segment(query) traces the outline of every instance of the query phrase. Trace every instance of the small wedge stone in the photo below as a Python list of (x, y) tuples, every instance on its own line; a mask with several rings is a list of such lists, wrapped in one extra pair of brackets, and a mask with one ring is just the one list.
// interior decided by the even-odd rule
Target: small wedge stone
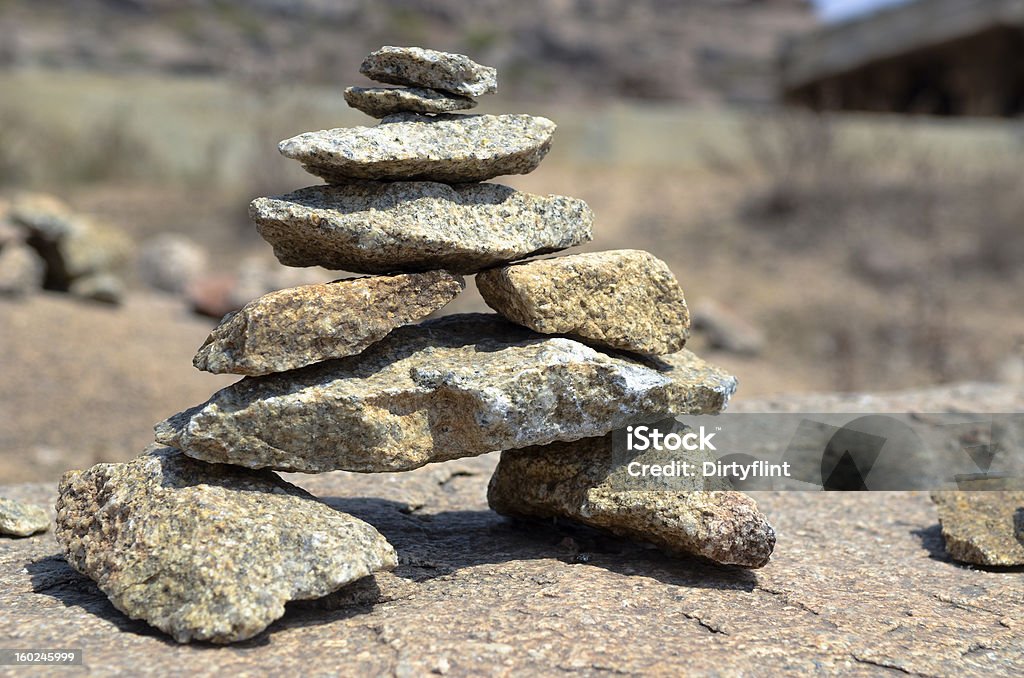
[(480, 182), (502, 175), (525, 174), (534, 171), (548, 152), (556, 125), (549, 119), (527, 115), (462, 115), (448, 114), (433, 116), (409, 113), (387, 116), (375, 127), (341, 128), (304, 133), (280, 142), (279, 150), (284, 156), (299, 161), (307, 171), (331, 183), (345, 184), (355, 179), (398, 181), (427, 180), (451, 183)]
[(375, 118), (381, 118), (400, 113), (438, 114), (471, 109), (478, 105), (473, 98), (450, 94), (436, 90), (424, 88), (408, 88), (386, 87), (371, 88), (349, 87), (344, 92), (345, 101), (352, 107)]
[(540, 519), (565, 518), (636, 540), (652, 543), (671, 553), (685, 553), (724, 564), (758, 569), (767, 563), (775, 545), (775, 532), (753, 500), (738, 491), (720, 491), (724, 485), (699, 478), (693, 481), (692, 491), (650, 490), (617, 490), (608, 479), (614, 470), (612, 445), (613, 435), (503, 452), (488, 489), (488, 500), (491, 507), (502, 515)]
[(689, 315), (683, 293), (675, 277), (664, 262), (647, 252), (636, 250), (617, 250), (575, 255), (521, 263), (480, 272), (476, 278), (477, 287), (487, 304), (506, 318), (545, 334), (565, 334), (596, 345), (651, 355), (674, 353), (684, 346), (688, 337)]
[(44, 532), (49, 529), (49, 517), (43, 508), (15, 501), (10, 499), (0, 498), (0, 535), (20, 537), (27, 537), (40, 532)]
[(69, 471), (60, 482), (56, 536), (71, 567), (94, 580), (115, 606), (131, 618), (142, 619), (183, 643), (193, 640), (228, 643), (253, 637), (284, 614), (287, 601), (319, 598), (378, 570), (394, 568), (398, 562), (393, 548), (374, 528), (358, 519), (335, 510), (269, 472), (256, 473), (230, 466), (206, 464), (189, 458), (174, 449), (156, 448), (126, 464), (101, 464), (84, 471)]
[(214, 330), (195, 356), (193, 363), (198, 369), (214, 373), (257, 375), (286, 371), (330, 359), (354, 355), (385, 336), (396, 327), (419, 321), (454, 299), (464, 288), (463, 280), (444, 271), (360, 278), (291, 288), (267, 294), (249, 303), (238, 312), (228, 315)]
[(315, 266), (364, 273), (380, 273), (445, 269), (457, 273), (472, 273), (485, 267), (585, 243), (591, 239), (592, 212), (583, 200), (559, 196), (536, 196), (496, 184), (468, 184), (451, 186), (434, 182), (357, 182), (346, 185), (309, 187), (283, 196), (253, 200), (248, 211), (263, 238), (271, 244), (279, 261), (287, 266)]
[(397, 329), (359, 355), (280, 374), (246, 378), (214, 394), (209, 401), (172, 417), (156, 426), (157, 440), (205, 461), (317, 473), (337, 469), (364, 472), (404, 471), (430, 463), (499, 450), (600, 435), (634, 422), (670, 414), (718, 412), (736, 388), (735, 379), (686, 351), (650, 361), (607, 355), (570, 339), (545, 337), (491, 315), (466, 314), (447, 317)]
[(385, 46), (367, 56), (360, 67), (360, 73), (377, 82), (437, 89), (465, 96), (479, 96), (495, 92), (497, 88), (497, 72), (495, 68), (480, 65), (464, 55), (416, 47), (405, 47)]

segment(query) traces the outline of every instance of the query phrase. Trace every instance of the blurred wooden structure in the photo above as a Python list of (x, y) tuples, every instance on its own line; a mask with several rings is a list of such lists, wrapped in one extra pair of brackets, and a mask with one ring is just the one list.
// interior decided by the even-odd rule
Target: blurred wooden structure
[(913, 0), (908, 3), (793, 38), (782, 49), (780, 65), (780, 88), (783, 101), (820, 110), (850, 110), (960, 116), (1016, 116), (1024, 114), (1024, 0)]

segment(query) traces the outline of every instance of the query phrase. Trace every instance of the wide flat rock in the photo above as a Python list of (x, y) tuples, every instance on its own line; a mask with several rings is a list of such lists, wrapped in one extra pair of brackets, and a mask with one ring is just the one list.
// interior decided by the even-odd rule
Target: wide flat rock
[(196, 354), (193, 364), (199, 369), (215, 373), (259, 375), (286, 371), (330, 359), (354, 355), (385, 336), (394, 328), (421, 320), (454, 299), (464, 288), (463, 280), (444, 271), (389, 276), (373, 276), (291, 288), (264, 295), (224, 318)]
[(62, 478), (57, 506), (56, 535), (71, 566), (94, 580), (115, 607), (134, 619), (143, 619), (181, 642), (197, 640), (225, 643), (248, 639), (283, 615), (288, 601), (319, 598), (376, 571), (396, 566), (395, 550), (373, 527), (358, 519), (335, 510), (269, 472), (257, 473), (235, 467), (200, 463), (171, 448), (154, 448), (125, 464), (101, 464), (84, 471), (70, 471)]
[(375, 118), (383, 118), (394, 114), (410, 112), (414, 113), (435, 114), (471, 109), (478, 105), (474, 99), (464, 96), (455, 95), (432, 89), (415, 87), (410, 88), (384, 87), (365, 88), (361, 87), (348, 87), (343, 94), (348, 105)]
[(157, 441), (180, 448), (195, 458), (256, 468), (318, 472), (336, 469), (369, 472), (408, 470), (432, 462), (482, 454), (491, 451), (601, 435), (630, 423), (662, 419), (664, 415), (720, 412), (735, 389), (737, 380), (685, 350), (654, 361), (606, 354), (570, 339), (545, 337), (489, 314), (465, 314), (400, 328), (359, 355), (280, 374), (247, 378), (216, 393), (206, 402), (156, 425)]
[(259, 197), (250, 204), (249, 213), (263, 238), (273, 246), (276, 257), (286, 266), (322, 266), (330, 269), (369, 273), (446, 269), (456, 273), (471, 273), (485, 267), (582, 244), (591, 240), (592, 212), (583, 200), (560, 196), (536, 196), (496, 184), (468, 184), (451, 186), (435, 182), (356, 182), (348, 185), (308, 187), (280, 197)]
[(307, 171), (332, 183), (347, 183), (355, 179), (400, 181), (423, 180), (457, 183), (484, 181), (500, 175), (526, 174), (534, 170), (548, 153), (556, 126), (550, 119), (522, 114), (498, 115), (466, 115), (448, 114), (433, 116), (411, 113), (403, 113), (384, 117), (376, 127), (339, 128), (304, 133), (280, 142), (279, 150), (284, 156), (299, 161)]
[(478, 64), (464, 55), (417, 47), (385, 46), (367, 56), (360, 67), (360, 73), (377, 82), (438, 89), (465, 96), (479, 96), (495, 92), (497, 88), (497, 74), (496, 69)]
[(486, 303), (506, 318), (544, 334), (565, 334), (589, 343), (652, 355), (672, 353), (682, 349), (686, 342), (690, 320), (682, 290), (667, 264), (651, 254), (640, 250), (615, 250), (565, 256), (515, 264), (483, 271), (476, 276), (476, 284)]
[[(652, 543), (671, 553), (687, 553), (722, 564), (758, 568), (767, 563), (776, 542), (775, 532), (751, 499), (739, 492), (725, 491), (728, 485), (720, 480), (699, 476), (685, 480), (689, 486), (685, 492), (674, 489), (635, 489), (619, 486), (613, 475), (618, 471), (613, 450), (614, 435), (605, 436), (502, 452), (501, 459), (488, 487), (488, 504), (502, 515), (543, 520), (563, 518), (606, 530), (618, 535)], [(696, 452), (685, 455), (693, 464), (712, 460), (709, 454)]]
[[(83, 648), (86, 667), (61, 669), (69, 675), (277, 674), (299, 670), (308, 675), (469, 675), (582, 673), (735, 675), (755, 671), (767, 674), (1010, 676), (1024, 673), (1024, 599), (1020, 598), (1021, 571), (987, 571), (958, 565), (945, 555), (934, 508), (925, 493), (756, 493), (754, 499), (776, 529), (779, 543), (765, 568), (752, 571), (708, 565), (566, 525), (518, 525), (487, 509), (484, 496), (496, 454), (383, 477), (339, 473), (289, 478), (343, 511), (374, 524), (397, 549), (400, 563), (394, 573), (382, 573), (321, 600), (288, 605), (285, 615), (258, 637), (231, 647), (181, 646), (117, 611), (93, 582), (66, 565), (51, 534), (0, 543), (0, 647)], [(57, 495), (54, 485), (0, 486), (1, 495), (52, 507)], [(0, 667), (0, 675), (52, 676), (52, 668)]]

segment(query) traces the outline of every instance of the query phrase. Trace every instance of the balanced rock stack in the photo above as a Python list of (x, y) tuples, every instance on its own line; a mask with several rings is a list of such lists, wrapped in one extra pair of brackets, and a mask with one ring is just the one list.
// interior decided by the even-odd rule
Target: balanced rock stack
[[(416, 48), (386, 47), (366, 58), (361, 71), (375, 80), (409, 86), (346, 90), (350, 104), (382, 120), (376, 126), (305, 133), (280, 143), (280, 151), (329, 183), (253, 202), (249, 214), (282, 263), (370, 274), (266, 294), (224, 318), (194, 358), (199, 369), (247, 377), (156, 426), (157, 447), (133, 462), (69, 473), (62, 482), (57, 531), (72, 565), (98, 581), (117, 607), (184, 640), (228, 642), (253, 636), (283, 612), (283, 601), (321, 595), (375, 570), (395, 567), (395, 552), (371, 526), (326, 507), (270, 470), (316, 473), (340, 469), (365, 473), (407, 471), (434, 462), (504, 450), (488, 496), (497, 512), (525, 518), (562, 517), (720, 562), (755, 568), (767, 563), (775, 533), (750, 500), (736, 492), (618, 491), (608, 485), (612, 432), (627, 425), (722, 410), (735, 388), (735, 379), (684, 349), (689, 319), (682, 292), (666, 265), (645, 251), (617, 251), (511, 263), (590, 241), (592, 214), (584, 202), (569, 197), (532, 195), (484, 181), (499, 175), (531, 172), (549, 150), (555, 123), (532, 115), (454, 115), (497, 87), (495, 71), (457, 55)], [(476, 274), (478, 288), (497, 314), (464, 314), (424, 320), (462, 292), (464, 274)], [(692, 490), (721, 490), (725, 486), (694, 481)]]

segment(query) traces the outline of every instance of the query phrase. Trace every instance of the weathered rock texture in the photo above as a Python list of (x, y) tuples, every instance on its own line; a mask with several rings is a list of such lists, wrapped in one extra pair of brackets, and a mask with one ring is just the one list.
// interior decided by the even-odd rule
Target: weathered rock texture
[(258, 468), (319, 472), (337, 469), (366, 472), (410, 470), (428, 463), (507, 449), (600, 435), (640, 420), (662, 419), (664, 415), (721, 411), (737, 385), (735, 379), (684, 350), (651, 363), (606, 355), (570, 339), (544, 337), (490, 315), (455, 315), (397, 330), (359, 355), (286, 373), (245, 379), (214, 394), (210, 400), (156, 425), (157, 441), (174, 446), (199, 459)]
[(953, 558), (959, 561), (984, 566), (1024, 566), (1024, 529), (1020, 528), (1024, 519), (1024, 491), (936, 491), (930, 495), (937, 506), (946, 550)]
[(523, 115), (446, 115), (430, 116), (413, 113), (404, 113), (386, 117), (375, 127), (340, 128), (304, 133), (280, 142), (279, 151), (287, 157), (299, 161), (307, 171), (332, 183), (347, 183), (354, 179), (387, 180), (427, 180), (454, 183), (483, 181), (500, 175), (525, 174), (534, 170), (549, 151), (555, 124), (546, 118)]
[(476, 278), (477, 286), (487, 304), (507, 318), (544, 334), (566, 334), (587, 342), (618, 349), (654, 355), (676, 352), (684, 346), (688, 336), (689, 316), (683, 293), (675, 277), (664, 262), (647, 252), (636, 250), (617, 250), (568, 256), (529, 262), (483, 271)]
[(488, 502), (493, 509), (505, 515), (540, 519), (565, 518), (610, 531), (615, 534), (652, 543), (669, 552), (696, 555), (719, 563), (756, 568), (767, 564), (775, 543), (775, 532), (751, 498), (737, 492), (704, 490), (724, 490), (728, 485), (724, 482), (697, 477), (684, 481), (692, 485), (689, 491), (667, 490), (620, 490), (609, 479), (614, 470), (611, 434), (603, 437), (505, 451), (489, 485)]
[(376, 88), (348, 87), (344, 93), (345, 100), (350, 106), (375, 118), (382, 118), (399, 113), (408, 112), (430, 114), (437, 114), (474, 108), (477, 104), (474, 99), (427, 88), (410, 88), (382, 87)]
[(259, 375), (286, 371), (330, 359), (354, 355), (385, 336), (395, 328), (421, 320), (454, 299), (464, 288), (463, 280), (444, 271), (360, 278), (291, 288), (264, 295), (224, 318), (196, 354), (193, 363), (198, 369), (216, 373)]
[(536, 196), (496, 184), (471, 184), (451, 186), (433, 182), (356, 182), (348, 185), (310, 187), (276, 198), (259, 197), (251, 203), (249, 212), (261, 235), (273, 246), (276, 257), (286, 266), (320, 266), (363, 273), (445, 269), (458, 273), (471, 273), (485, 267), (585, 243), (591, 239), (592, 212), (582, 200), (559, 196)]
[(416, 47), (401, 47), (385, 46), (367, 56), (360, 67), (360, 73), (377, 82), (437, 89), (465, 96), (479, 96), (495, 92), (497, 88), (497, 74), (496, 69), (478, 64), (466, 56)]
[(26, 537), (41, 532), (45, 532), (49, 527), (49, 519), (45, 510), (39, 507), (0, 497), (0, 535), (20, 537)]
[(284, 613), (286, 601), (318, 598), (378, 570), (396, 567), (395, 550), (372, 526), (335, 510), (269, 472), (257, 473), (227, 466), (215, 466), (192, 460), (174, 449), (155, 449), (126, 464), (100, 464), (88, 470), (68, 472), (61, 481), (56, 535), (71, 566), (94, 580), (117, 608), (132, 618), (144, 620), (182, 642), (201, 640), (224, 643), (251, 638)]

